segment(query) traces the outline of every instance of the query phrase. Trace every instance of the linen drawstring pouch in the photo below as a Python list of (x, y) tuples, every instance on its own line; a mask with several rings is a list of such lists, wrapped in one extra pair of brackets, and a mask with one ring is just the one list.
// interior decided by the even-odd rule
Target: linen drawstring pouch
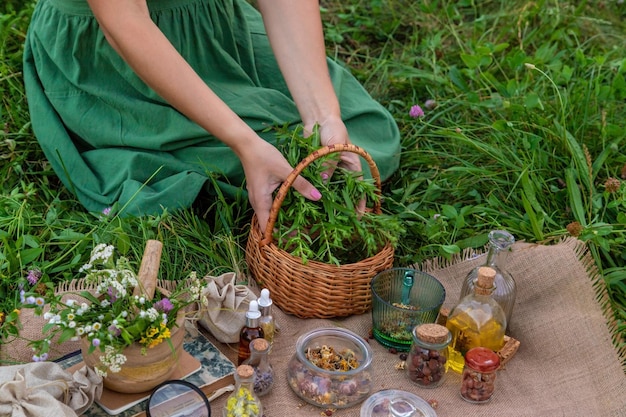
[(82, 414), (92, 405), (94, 400), (100, 398), (103, 389), (102, 378), (91, 369), (87, 367), (82, 367), (71, 374), (55, 362), (38, 362), (22, 365), (0, 366), (0, 416), (25, 417), (75, 417)]
[(248, 286), (235, 283), (237, 276), (234, 272), (229, 272), (216, 277), (212, 276), (206, 276), (207, 286), (203, 293), (207, 300), (207, 304), (200, 309), (198, 321), (202, 327), (206, 329), (218, 340), (223, 343), (235, 343), (239, 342), (239, 336), (241, 329), (245, 324), (246, 320), (245, 316), (249, 306), (250, 301), (258, 299), (256, 295)]

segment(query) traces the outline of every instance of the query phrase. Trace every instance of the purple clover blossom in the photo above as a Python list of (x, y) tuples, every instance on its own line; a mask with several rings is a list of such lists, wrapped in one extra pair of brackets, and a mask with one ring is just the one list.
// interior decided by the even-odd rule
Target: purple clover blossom
[(427, 110), (431, 110), (436, 108), (438, 105), (438, 104), (435, 100), (431, 99), (429, 99), (424, 102), (424, 106)]
[(105, 216), (108, 216), (110, 213), (112, 209), (111, 207), (108, 207), (102, 210), (102, 214)]
[(109, 297), (109, 301), (113, 304), (117, 300), (118, 296), (118, 292), (114, 288), (110, 286), (107, 290), (107, 293)]
[(167, 298), (165, 298), (158, 301), (154, 304), (154, 307), (157, 311), (165, 313), (169, 313), (174, 307), (173, 303)]
[(422, 108), (418, 105), (413, 105), (410, 110), (409, 115), (410, 117), (415, 118), (419, 118), (424, 116), (424, 112)]
[(100, 345), (100, 339), (96, 338), (95, 337), (92, 341), (92, 345), (95, 347), (99, 347)]
[(121, 331), (115, 324), (111, 324), (108, 328), (109, 333), (115, 337), (117, 337), (121, 335)]
[(31, 271), (30, 269), (26, 278), (30, 285), (34, 285), (38, 282), (42, 275), (41, 271), (40, 271), (36, 269), (32, 269)]

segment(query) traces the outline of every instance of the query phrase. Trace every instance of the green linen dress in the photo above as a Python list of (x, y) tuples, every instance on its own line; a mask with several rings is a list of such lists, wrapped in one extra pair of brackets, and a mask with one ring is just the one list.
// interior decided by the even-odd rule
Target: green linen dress
[[(89, 211), (100, 211), (117, 203), (129, 213), (135, 215), (160, 213), (164, 207), (170, 210), (191, 206), (201, 192), (214, 190), (210, 177), (215, 179), (222, 192), (230, 196), (242, 191), (244, 176), (240, 162), (231, 149), (172, 107), (144, 83), (107, 43), (85, 0), (39, 0), (28, 31), (24, 54), (24, 79), (34, 133), (57, 175)], [(275, 125), (298, 125), (301, 120), (272, 53), (259, 12), (244, 0), (147, 0), (152, 19), (182, 55), (221, 99), (265, 140), (275, 144), (275, 136), (267, 127)], [(329, 59), (328, 63), (334, 87), (340, 100), (342, 115), (353, 143), (364, 148), (373, 156), (384, 180), (398, 168), (400, 145), (398, 128), (389, 113), (371, 97), (345, 68)]]

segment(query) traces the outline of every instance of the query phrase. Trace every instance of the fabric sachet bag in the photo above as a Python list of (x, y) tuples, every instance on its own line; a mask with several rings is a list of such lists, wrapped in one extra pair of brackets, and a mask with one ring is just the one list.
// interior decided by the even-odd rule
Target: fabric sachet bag
[(102, 379), (97, 373), (88, 367), (81, 367), (72, 374), (62, 368), (59, 364), (52, 362), (38, 362), (22, 365), (0, 366), (0, 416), (25, 417), (74, 417), (82, 414), (92, 405), (94, 400), (99, 399), (103, 391)]
[(256, 295), (247, 285), (236, 284), (236, 275), (233, 271), (216, 277), (210, 276), (203, 278), (207, 281), (207, 285), (203, 293), (207, 300), (207, 305), (202, 307), (199, 313), (199, 323), (213, 335), (218, 340), (223, 343), (235, 343), (239, 342), (239, 334), (246, 321), (246, 313), (249, 307), (250, 301), (258, 299)]

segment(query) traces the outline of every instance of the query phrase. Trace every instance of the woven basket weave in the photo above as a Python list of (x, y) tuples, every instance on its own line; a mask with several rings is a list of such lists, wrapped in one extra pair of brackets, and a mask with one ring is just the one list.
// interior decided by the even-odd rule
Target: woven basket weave
[[(277, 247), (273, 241), (272, 234), (279, 210), (288, 191), (299, 174), (313, 161), (331, 153), (342, 152), (353, 152), (363, 157), (369, 166), (379, 194), (381, 186), (380, 174), (371, 156), (363, 149), (351, 144), (325, 146), (310, 154), (297, 165), (279, 189), (274, 199), (266, 229), (262, 234), (254, 214), (246, 249), (246, 260), (252, 276), (261, 288), (269, 288), (273, 301), (284, 312), (302, 318), (323, 318), (344, 317), (369, 311), (371, 307), (371, 279), (379, 272), (389, 268), (393, 265), (394, 249), (389, 242), (375, 256), (350, 264), (340, 265), (328, 264), (311, 260), (304, 264), (302, 260)], [(380, 201), (376, 201), (372, 210), (377, 214), (381, 214)]]

